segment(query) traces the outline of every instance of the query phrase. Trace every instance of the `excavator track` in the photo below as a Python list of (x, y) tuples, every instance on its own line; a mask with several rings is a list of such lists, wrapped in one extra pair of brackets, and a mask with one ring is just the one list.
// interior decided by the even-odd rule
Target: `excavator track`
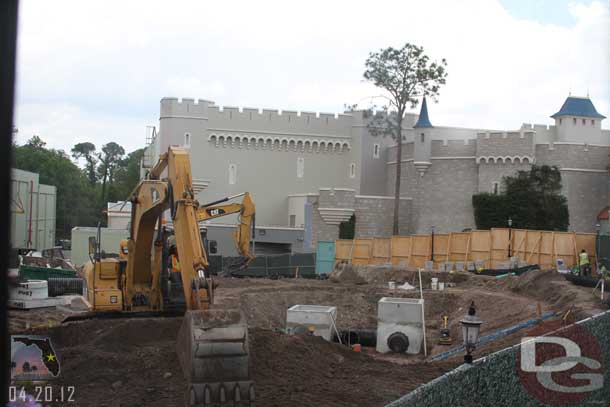
[(186, 406), (208, 407), (215, 406), (255, 406), (255, 393), (250, 374), (248, 330), (245, 318), (239, 310), (233, 309), (213, 309), (186, 311), (177, 342), (177, 351), (187, 384), (186, 395)]

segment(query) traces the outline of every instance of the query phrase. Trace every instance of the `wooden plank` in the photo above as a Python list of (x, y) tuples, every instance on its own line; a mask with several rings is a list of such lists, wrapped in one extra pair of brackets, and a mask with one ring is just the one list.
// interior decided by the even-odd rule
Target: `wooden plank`
[(469, 249), (471, 234), (470, 232), (457, 232), (451, 234), (451, 244), (449, 256), (449, 261), (456, 262), (463, 262), (467, 261), (467, 256)]
[(373, 239), (355, 239), (354, 242), (353, 252), (351, 262), (355, 265), (363, 265), (370, 264), (371, 260), (372, 249), (373, 243)]
[(491, 231), (471, 231), (470, 252), (470, 261), (481, 261), (485, 262), (487, 268), (490, 264), (491, 244)]
[(532, 264), (532, 260), (535, 255), (536, 257), (536, 264), (539, 264), (539, 249), (540, 243), (542, 239), (542, 233), (538, 231), (534, 234), (535, 241), (533, 246), (531, 246), (530, 251), (530, 255), (526, 261), (531, 264)]
[(431, 238), (430, 235), (413, 235), (412, 238), (412, 249), (410, 262), (410, 266), (414, 267), (423, 268), (425, 264), (429, 259), (430, 253), (430, 242)]
[(570, 268), (575, 264), (577, 258), (574, 252), (574, 232), (555, 232), (555, 240), (554, 247), (555, 251), (554, 258), (554, 265), (557, 259), (561, 258), (566, 266)]
[(410, 264), (409, 263), (411, 250), (411, 236), (393, 236), (391, 239), (392, 243), (391, 248), (391, 260), (392, 264), (398, 266), (402, 263), (406, 265)]
[[(447, 234), (434, 234), (434, 258), (435, 262), (444, 262), (447, 255), (447, 250), (449, 235)], [(431, 257), (431, 251), (428, 257), (429, 261)], [(430, 236), (430, 242), (431, 240), (431, 234)]]
[(542, 237), (539, 247), (539, 259), (538, 264), (543, 268), (549, 268), (553, 266), (553, 239), (554, 235), (553, 232), (542, 231), (541, 235)]
[(353, 241), (349, 240), (340, 239), (335, 241), (335, 259), (338, 261), (345, 261), (349, 260), (350, 256), (350, 251)]
[(502, 228), (493, 228), (491, 231), (492, 239), (491, 262), (491, 268), (498, 268), (499, 263), (508, 261), (509, 237), (509, 230)]
[(373, 238), (371, 264), (383, 264), (388, 262), (391, 257), (391, 248), (390, 246), (391, 242), (391, 238)]

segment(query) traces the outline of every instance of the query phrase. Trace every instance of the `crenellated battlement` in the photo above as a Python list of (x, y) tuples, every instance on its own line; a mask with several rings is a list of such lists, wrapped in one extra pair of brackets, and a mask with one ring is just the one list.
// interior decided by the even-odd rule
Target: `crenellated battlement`
[[(516, 131), (489, 131), (477, 133), (477, 146), (476, 150), (477, 162), (506, 162), (506, 157), (518, 157), (520, 161), (524, 161), (533, 162), (535, 155), (534, 131), (529, 130), (518, 130)], [(503, 160), (490, 160), (490, 158), (497, 158), (502, 156)]]
[(161, 119), (176, 118), (191, 118), (207, 120), (209, 129), (226, 129), (263, 130), (281, 132), (296, 132), (344, 136), (348, 136), (354, 121), (352, 114), (342, 113), (323, 113), (317, 112), (260, 108), (216, 105), (211, 101), (200, 99), (184, 98), (180, 99), (171, 97), (161, 99)]
[(536, 124), (527, 123), (523, 123), (521, 127), (521, 130), (528, 131), (526, 130), (541, 131), (548, 131), (554, 129), (555, 127), (554, 125)]
[(508, 139), (512, 141), (516, 139), (533, 140), (534, 132), (521, 129), (516, 131), (493, 131), (477, 132), (477, 139), (480, 143), (481, 140), (493, 140)]
[(203, 99), (184, 98), (180, 99), (175, 97), (166, 97), (161, 99), (160, 106), (160, 118), (168, 118), (172, 117), (181, 118), (187, 117), (192, 118), (200, 118), (205, 119), (208, 115), (208, 107), (214, 103)]
[(431, 140), (431, 157), (437, 158), (442, 157), (467, 157), (474, 156), (476, 152), (476, 140), (472, 139), (452, 139), (434, 140)]
[(259, 120), (269, 121), (280, 120), (287, 123), (293, 122), (296, 123), (304, 123), (308, 124), (312, 122), (335, 125), (338, 122), (343, 122), (351, 124), (352, 118), (352, 114), (338, 113), (325, 113), (305, 111), (285, 110), (229, 106), (211, 105), (209, 107), (210, 115), (215, 115), (222, 117), (226, 120)]

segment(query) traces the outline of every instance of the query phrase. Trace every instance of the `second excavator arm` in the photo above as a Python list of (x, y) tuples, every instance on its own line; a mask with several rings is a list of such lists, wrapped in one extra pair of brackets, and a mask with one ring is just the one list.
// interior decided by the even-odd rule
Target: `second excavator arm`
[[(201, 222), (233, 214), (238, 214), (238, 224), (233, 236), (238, 254), (246, 258), (244, 264), (239, 265), (244, 268), (255, 258), (250, 249), (250, 243), (255, 235), (255, 206), (248, 191), (240, 194), (232, 196), (203, 205), (201, 205), (197, 211), (197, 220)], [(242, 203), (232, 203), (221, 205), (225, 202), (243, 196)]]

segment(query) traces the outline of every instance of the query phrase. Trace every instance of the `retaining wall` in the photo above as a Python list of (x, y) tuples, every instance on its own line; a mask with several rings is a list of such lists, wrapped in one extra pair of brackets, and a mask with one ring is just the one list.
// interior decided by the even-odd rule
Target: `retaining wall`
[[(520, 345), (516, 345), (478, 360), (472, 365), (463, 365), (391, 403), (387, 407), (435, 407), (442, 406), (461, 407), (491, 406), (502, 407), (525, 406), (547, 406), (528, 394), (521, 382), (517, 372), (517, 357), (520, 351)], [(593, 392), (578, 405), (591, 405), (606, 406), (610, 397), (610, 338), (608, 334), (610, 330), (610, 310), (578, 323), (594, 336), (601, 350), (604, 381), (604, 387)]]

